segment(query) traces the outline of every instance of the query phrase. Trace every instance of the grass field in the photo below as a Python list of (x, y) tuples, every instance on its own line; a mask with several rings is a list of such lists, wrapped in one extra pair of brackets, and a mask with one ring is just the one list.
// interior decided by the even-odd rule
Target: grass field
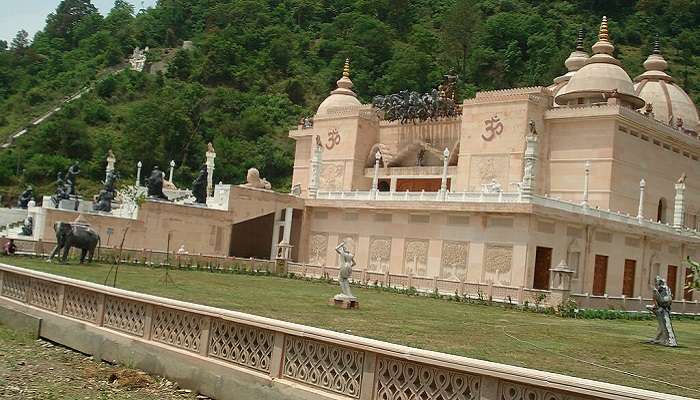
[[(129, 290), (260, 315), (410, 346), (525, 367), (693, 397), (700, 397), (700, 383), (697, 372), (700, 361), (700, 320), (677, 320), (674, 325), (681, 347), (673, 349), (646, 344), (645, 340), (655, 335), (656, 321), (563, 319), (559, 317), (507, 309), (496, 306), (468, 304), (422, 297), (412, 297), (370, 289), (353, 288), (361, 303), (360, 310), (340, 310), (328, 305), (327, 300), (339, 291), (336, 286), (325, 282), (314, 282), (266, 276), (254, 276), (188, 271), (170, 271), (176, 285), (165, 286), (160, 282), (165, 270), (123, 265), (119, 269), (117, 287)], [(0, 258), (1, 262), (102, 284), (110, 267), (103, 265), (80, 266), (49, 264), (40, 259), (26, 258)], [(648, 377), (653, 377), (685, 388), (658, 383), (589, 364), (593, 363)]]

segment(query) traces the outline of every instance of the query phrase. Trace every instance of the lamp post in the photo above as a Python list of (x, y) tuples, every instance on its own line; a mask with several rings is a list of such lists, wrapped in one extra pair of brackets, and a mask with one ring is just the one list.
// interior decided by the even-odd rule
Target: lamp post
[(173, 160), (172, 159), (169, 165), (170, 165), (169, 178), (169, 180), (172, 184), (173, 178), (173, 174), (175, 165), (175, 161)]
[(645, 189), (646, 183), (644, 178), (640, 179), (639, 188), (640, 189), (639, 198), (638, 213), (637, 217), (640, 222), (643, 220), (644, 206), (644, 201)]
[(141, 161), (138, 161), (137, 166), (136, 185), (138, 188), (140, 185), (140, 181), (142, 165), (143, 165)]
[(447, 181), (448, 165), (450, 153), (448, 148), (446, 147), (443, 152), (443, 167), (441, 180), (440, 193), (442, 199), (444, 200), (446, 196), (447, 190)]
[(589, 187), (589, 179), (591, 168), (591, 163), (590, 161), (586, 161), (585, 166), (584, 186), (583, 199), (582, 204), (584, 207), (588, 207)]

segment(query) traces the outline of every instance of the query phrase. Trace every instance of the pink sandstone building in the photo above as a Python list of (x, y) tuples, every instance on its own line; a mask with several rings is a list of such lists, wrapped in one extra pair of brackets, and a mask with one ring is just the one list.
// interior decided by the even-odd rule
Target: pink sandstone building
[[(700, 258), (700, 193), (698, 113), (691, 99), (665, 71), (668, 65), (657, 46), (644, 64), (645, 72), (632, 80), (614, 56), (605, 19), (589, 57), (580, 42), (565, 62), (568, 72), (548, 86), (482, 92), (458, 105), (458, 117), (412, 123), (388, 122), (370, 105), (362, 104), (354, 93), (348, 68), (312, 118), (288, 133), (296, 143), (292, 195), (251, 187), (216, 185), (206, 207), (149, 201), (132, 214), (108, 215), (85, 212), (81, 217), (91, 223), (108, 247), (123, 241), (125, 248), (172, 251), (182, 245), (192, 254), (274, 259), (286, 251), (285, 258), (309, 266), (336, 267), (339, 261), (334, 247), (345, 240), (366, 280), (391, 275), (401, 277), (404, 286), (417, 282), (442, 282), (451, 291), (468, 284), (545, 290), (560, 285), (551, 271), (561, 264), (570, 279), (572, 293), (623, 298), (649, 298), (655, 275), (667, 278), (677, 300), (698, 301), (698, 295), (684, 289), (687, 273), (685, 257)], [(74, 212), (49, 208), (47, 200), (43, 208), (35, 210), (35, 239), (53, 241), (52, 222), (76, 219)], [(206, 157), (214, 164), (212, 148)]]
[(692, 299), (692, 292), (684, 292), (686, 256), (699, 257), (698, 215), (700, 204), (698, 113), (691, 99), (665, 71), (667, 64), (657, 46), (644, 64), (646, 72), (632, 80), (614, 57), (605, 19), (590, 57), (580, 43), (565, 63), (568, 71), (550, 86), (480, 92), (461, 105), (461, 117), (414, 124), (382, 121), (371, 106), (359, 103), (347, 71), (318, 109), (312, 126), (301, 126), (288, 135), (296, 141), (293, 182), (300, 190), (306, 209), (301, 259), (312, 264), (337, 265), (335, 246), (343, 240), (351, 244), (359, 265), (373, 271), (542, 289), (550, 288), (550, 269), (562, 262), (572, 270), (572, 291), (597, 295), (649, 296), (655, 275), (667, 277), (675, 298)]

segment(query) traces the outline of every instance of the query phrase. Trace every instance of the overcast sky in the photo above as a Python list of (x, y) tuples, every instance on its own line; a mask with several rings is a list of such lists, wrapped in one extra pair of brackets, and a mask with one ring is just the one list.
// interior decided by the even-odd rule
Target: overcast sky
[[(61, 0), (0, 0), (0, 40), (5, 40), (9, 43), (20, 29), (24, 29), (29, 32), (31, 39), (38, 30), (43, 29), (47, 15), (55, 10)], [(99, 10), (104, 15), (109, 12), (114, 3), (114, 0), (92, 0), (92, 2)], [(153, 6), (157, 0), (127, 0), (135, 5), (136, 10), (140, 9), (142, 5), (145, 7)]]

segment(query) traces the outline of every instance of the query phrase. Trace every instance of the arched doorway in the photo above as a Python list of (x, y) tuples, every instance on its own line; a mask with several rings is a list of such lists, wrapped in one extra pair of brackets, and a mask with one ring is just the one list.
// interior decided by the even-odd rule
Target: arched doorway
[(665, 223), (667, 222), (667, 203), (665, 198), (660, 198), (658, 203), (657, 210), (657, 217), (656, 221), (658, 222)]

